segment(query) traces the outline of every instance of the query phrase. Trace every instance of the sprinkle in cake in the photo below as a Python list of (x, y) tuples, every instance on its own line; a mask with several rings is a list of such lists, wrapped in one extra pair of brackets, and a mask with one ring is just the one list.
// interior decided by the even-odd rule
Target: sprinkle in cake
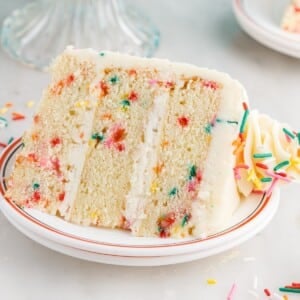
[[(263, 132), (256, 128), (260, 117), (249, 112), (245, 91), (239, 83), (225, 74), (184, 64), (171, 63), (167, 60), (139, 58), (110, 52), (97, 52), (90, 49), (79, 50), (69, 47), (53, 63), (51, 83), (44, 93), (31, 127), (23, 136), (24, 147), (17, 157), (6, 196), (21, 206), (36, 208), (75, 223), (102, 227), (129, 229), (136, 236), (178, 237), (199, 236), (211, 234), (222, 228), (237, 207), (242, 196), (246, 196), (253, 191), (270, 194), (277, 180), (289, 180), (286, 171), (291, 166), (278, 160), (291, 161), (298, 166), (299, 135), (287, 129), (280, 133), (290, 149), (284, 154), (293, 153), (293, 158), (273, 152), (278, 148), (271, 146), (272, 136), (266, 139), (266, 134), (273, 125), (272, 120), (261, 120)], [(273, 153), (270, 161), (261, 160), (266, 153)], [(255, 148), (259, 143), (259, 136), (264, 147)]]

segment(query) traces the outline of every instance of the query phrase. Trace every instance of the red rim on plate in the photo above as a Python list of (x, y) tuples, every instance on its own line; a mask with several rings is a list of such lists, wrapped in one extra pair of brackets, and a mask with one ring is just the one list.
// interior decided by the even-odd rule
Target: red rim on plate
[(83, 242), (90, 244), (94, 244), (104, 246), (123, 248), (139, 249), (154, 248), (165, 248), (182, 246), (196, 244), (215, 239), (225, 235), (234, 231), (245, 225), (251, 221), (261, 213), (270, 201), (270, 197), (266, 197), (263, 195), (257, 206), (250, 214), (237, 224), (213, 235), (200, 239), (185, 240), (172, 243), (160, 244), (151, 244), (147, 245), (139, 244), (129, 245), (114, 243), (110, 243), (93, 240), (77, 236), (73, 234), (67, 233), (52, 227), (47, 224), (42, 222), (31, 215), (4, 196), (5, 190), (6, 189), (5, 176), (7, 175), (9, 162), (13, 159), (16, 154), (23, 146), (20, 137), (5, 148), (0, 158), (0, 193), (4, 199), (0, 201), (5, 201), (11, 208), (15, 212), (24, 218), (28, 221), (37, 225), (42, 229), (67, 238)]

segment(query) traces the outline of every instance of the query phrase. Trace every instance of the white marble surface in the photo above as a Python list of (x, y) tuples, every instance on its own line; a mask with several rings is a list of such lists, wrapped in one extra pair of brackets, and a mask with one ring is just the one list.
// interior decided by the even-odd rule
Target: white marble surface
[[(206, 259), (174, 266), (146, 268), (120, 267), (82, 261), (56, 253), (37, 244), (25, 237), (9, 224), (0, 212), (0, 299), (10, 300), (95, 299), (152, 299), (168, 300), (175, 299), (225, 299), (232, 283), (236, 281), (237, 289), (234, 299), (239, 300), (256, 299), (247, 292), (253, 288), (253, 279), (257, 277), (259, 299), (266, 299), (262, 290), (266, 287), (275, 292), (281, 286), (292, 281), (300, 281), (300, 244), (299, 240), (300, 224), (300, 186), (288, 185), (282, 191), (280, 209), (270, 224), (263, 232), (244, 244), (228, 252)], [(277, 53), (262, 46), (243, 33), (234, 19), (229, 0), (206, 1), (202, 0), (163, 0), (142, 1), (134, 0), (146, 9), (161, 30), (162, 40), (157, 56), (214, 68), (227, 72), (244, 84), (248, 92), (252, 107), (268, 113), (280, 120), (290, 122), (295, 128), (299, 128), (300, 94), (300, 61)], [(37, 101), (47, 82), (47, 75), (24, 67), (12, 61), (0, 50), (0, 108), (6, 101), (12, 101), (16, 106), (15, 110), (31, 113), (32, 109), (27, 109), (25, 103), (30, 100)], [(19, 136), (27, 123), (22, 121), (0, 131), (0, 140), (5, 141), (11, 136)], [(14, 8), (25, 3), (24, 0), (0, 2), (0, 21)], [(206, 284), (206, 278), (214, 278), (219, 282), (212, 287)], [(255, 261), (245, 262), (246, 257), (253, 257)], [(293, 295), (288, 299), (300, 299), (299, 295)]]

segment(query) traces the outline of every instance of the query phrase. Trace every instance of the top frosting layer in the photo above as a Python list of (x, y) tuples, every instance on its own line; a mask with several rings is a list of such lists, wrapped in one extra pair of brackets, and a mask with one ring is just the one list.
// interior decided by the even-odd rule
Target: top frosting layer
[(236, 163), (234, 170), (236, 180), (239, 192), (246, 197), (252, 192), (261, 192), (270, 195), (273, 189), (276, 184), (282, 182), (299, 181), (300, 177), (300, 133), (295, 132), (287, 124), (282, 124), (266, 115), (260, 114), (256, 111), (245, 110), (244, 130), (240, 130), (240, 135), (234, 143), (235, 147)]

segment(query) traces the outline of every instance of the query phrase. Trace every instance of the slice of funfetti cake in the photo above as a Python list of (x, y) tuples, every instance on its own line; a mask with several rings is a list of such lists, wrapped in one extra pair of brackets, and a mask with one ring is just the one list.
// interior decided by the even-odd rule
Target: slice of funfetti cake
[[(17, 158), (6, 195), (20, 206), (33, 207), (54, 215), (58, 215), (71, 222), (102, 227), (130, 229), (134, 235), (143, 236), (176, 237), (198, 236), (210, 234), (222, 229), (238, 205), (241, 197), (259, 188), (253, 184), (245, 186), (241, 181), (252, 181), (246, 176), (253, 168), (242, 158), (249, 130), (249, 112), (245, 91), (239, 83), (225, 74), (184, 64), (172, 63), (166, 60), (140, 58), (109, 52), (97, 52), (90, 49), (80, 50), (69, 48), (56, 59), (51, 70), (51, 83), (44, 93), (32, 125), (23, 136), (24, 147)], [(264, 182), (264, 189), (272, 182)], [(255, 173), (260, 181), (260, 175)]]

